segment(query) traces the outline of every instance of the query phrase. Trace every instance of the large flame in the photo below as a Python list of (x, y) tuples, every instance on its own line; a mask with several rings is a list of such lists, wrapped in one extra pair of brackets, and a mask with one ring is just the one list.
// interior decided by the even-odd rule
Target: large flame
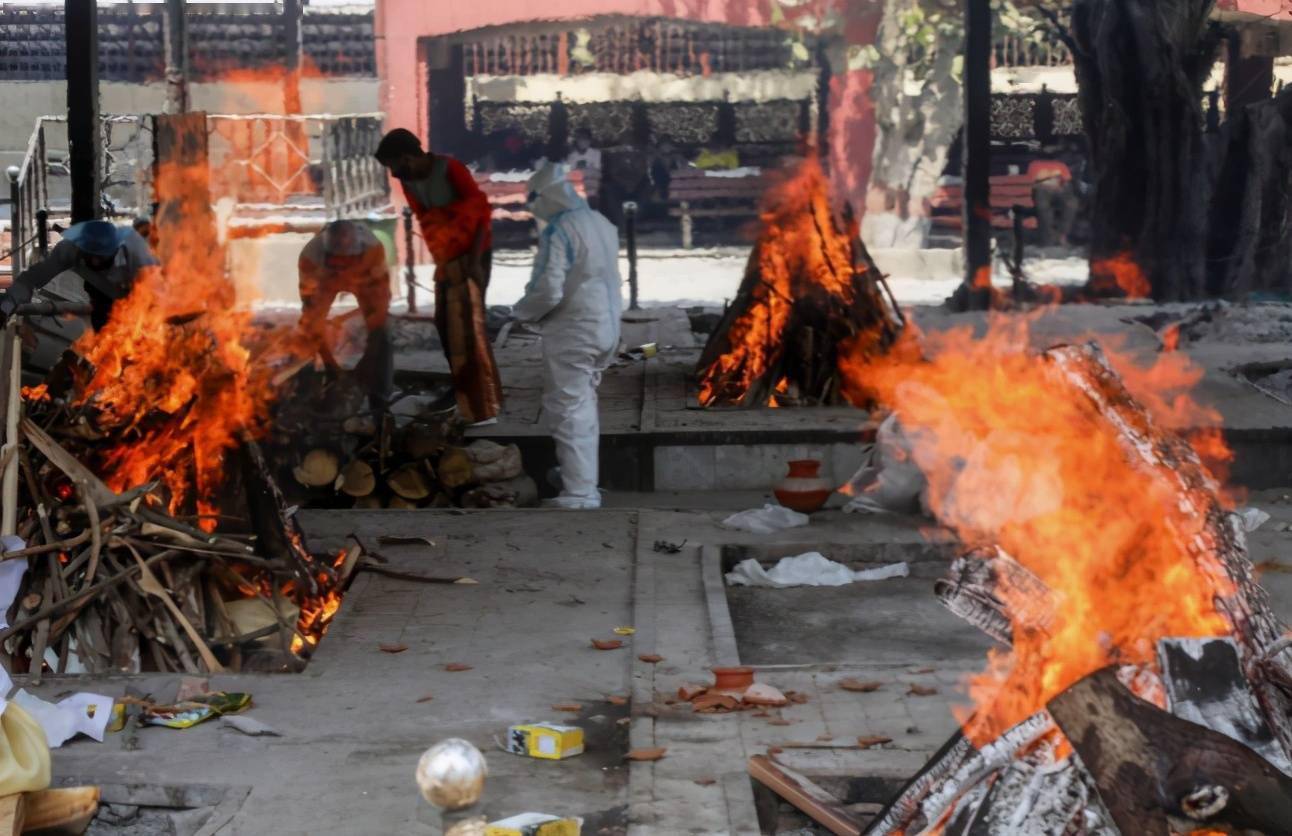
[[(908, 344), (886, 357), (849, 368), (900, 416), (914, 443), (913, 458), (929, 479), (929, 503), (938, 517), (969, 544), (996, 543), (1057, 592), (1057, 610), (1046, 632), (1017, 626), (1013, 652), (991, 654), (987, 670), (969, 683), (975, 709), (960, 716), (970, 740), (984, 744), (1037, 711), (1068, 686), (1111, 662), (1152, 665), (1157, 640), (1170, 636), (1209, 636), (1229, 633), (1229, 625), (1213, 606), (1220, 582), (1191, 559), (1185, 544), (1202, 533), (1203, 521), (1181, 510), (1177, 484), (1167, 484), (1133, 463), (1111, 423), (1097, 413), (1091, 401), (1059, 377), (1054, 365), (1028, 350), (1028, 319), (995, 317), (982, 339), (967, 329), (928, 335), (921, 350)], [(1133, 394), (1156, 393), (1144, 403), (1159, 419), (1179, 418), (1187, 403), (1176, 390), (1196, 380), (1173, 353), (1164, 367), (1144, 370), (1123, 358), (1117, 361)]]
[(1088, 288), (1095, 296), (1115, 296), (1133, 299), (1141, 299), (1151, 297), (1152, 289), (1149, 281), (1131, 253), (1123, 252), (1109, 258), (1096, 260), (1092, 263)]

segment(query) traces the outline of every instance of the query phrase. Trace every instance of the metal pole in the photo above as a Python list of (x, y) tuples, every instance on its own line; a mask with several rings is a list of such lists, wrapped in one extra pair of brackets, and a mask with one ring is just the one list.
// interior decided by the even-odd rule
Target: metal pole
[(73, 223), (96, 219), (101, 213), (100, 157), (101, 141), (99, 112), (97, 6), (95, 0), (65, 0), (65, 30), (67, 83), (68, 138), (72, 197), (71, 214)]
[(974, 309), (985, 309), (991, 305), (991, 216), (990, 193), (991, 85), (990, 57), (992, 46), (992, 14), (989, 0), (965, 0), (966, 40), (964, 67), (965, 122), (964, 129), (964, 207), (965, 285), (968, 290), (969, 306)]
[(40, 209), (35, 212), (37, 243), (37, 250), (42, 261), (48, 254), (49, 231), (48, 218), (48, 211), (45, 209)]
[(298, 114), (302, 112), (300, 89), (300, 74), (303, 50), (302, 25), (303, 6), (301, 0), (283, 0), (283, 29), (285, 48), (285, 67), (284, 112), (288, 114)]
[(402, 210), (406, 255), (405, 277), (407, 288), (408, 310), (410, 314), (417, 314), (415, 272), (415, 243), (413, 233), (413, 214), (411, 208), (406, 206)]
[(187, 29), (184, 0), (166, 0), (164, 23), (164, 36), (166, 55), (165, 75), (167, 90), (165, 112), (169, 114), (185, 113), (189, 110)]
[(636, 243), (635, 220), (638, 209), (637, 202), (628, 201), (623, 204), (623, 211), (629, 268), (629, 275), (628, 279), (630, 294), (629, 310), (639, 310), (639, 294), (637, 264), (637, 248)]
[(20, 182), (21, 171), (18, 166), (9, 166), (6, 171), (10, 186), (9, 193), (9, 201), (11, 209), (10, 225), (11, 235), (11, 276), (16, 279), (19, 274), (26, 268), (25, 249), (25, 239), (26, 233), (21, 196)]
[[(18, 316), (12, 316), (0, 335), (0, 384), (5, 391), (0, 394), (0, 401), (5, 407), (0, 413), (5, 418), (3, 444), (0, 448), (0, 462), (8, 461), (0, 478), (0, 535), (16, 535), (19, 459), (15, 452), (8, 449), (18, 443), (18, 429), (21, 394), (21, 345), (18, 328)], [(22, 271), (24, 265), (22, 239), (21, 211), (19, 183), (20, 169), (11, 165), (6, 171), (10, 185), (11, 223), (11, 263), (12, 275), (15, 279)]]

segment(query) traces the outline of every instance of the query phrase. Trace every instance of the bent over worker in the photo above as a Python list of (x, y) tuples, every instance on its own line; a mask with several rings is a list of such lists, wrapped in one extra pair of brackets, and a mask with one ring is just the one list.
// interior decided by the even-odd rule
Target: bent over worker
[(452, 374), (459, 415), (474, 425), (495, 423), (502, 404), (501, 382), (486, 330), (485, 296), (491, 272), (491, 207), (468, 169), (458, 160), (422, 150), (420, 140), (408, 130), (394, 129), (383, 137), (374, 155), (400, 181), (406, 198), (419, 223), (423, 238), (435, 262), (435, 321)]
[(603, 215), (591, 209), (566, 178), (565, 166), (548, 164), (529, 181), (530, 208), (534, 215), (545, 223), (529, 285), (513, 311), (516, 320), (535, 324), (542, 336), (543, 372), (543, 410), (547, 426), (554, 438), (562, 485), (561, 495), (548, 503), (556, 507), (581, 509), (600, 508), (601, 498), (597, 487), (599, 463), (599, 423), (597, 391), (602, 373), (614, 358), (619, 342), (622, 307), (621, 282), (618, 265), (618, 231)]
[(391, 297), (390, 279), (385, 248), (377, 237), (363, 224), (349, 220), (337, 220), (328, 224), (305, 245), (298, 260), (299, 286), (302, 303), (301, 329), (325, 356), (330, 356), (326, 341), (326, 317), (337, 295), (346, 292), (353, 294), (358, 302), (367, 330), (366, 348), (355, 371), (367, 391), (370, 405), (375, 417), (386, 409), (393, 387), (393, 350), (387, 320)]
[(142, 270), (159, 266), (159, 262), (142, 237), (132, 229), (115, 225), (108, 221), (94, 220), (71, 225), (63, 234), (62, 238), (46, 257), (17, 276), (8, 291), (0, 296), (0, 326), (21, 306), (31, 301), (35, 291), (43, 287), (64, 271), (72, 271), (82, 279), (91, 305), (91, 325), (98, 332), (108, 323), (114, 303), (127, 296)]

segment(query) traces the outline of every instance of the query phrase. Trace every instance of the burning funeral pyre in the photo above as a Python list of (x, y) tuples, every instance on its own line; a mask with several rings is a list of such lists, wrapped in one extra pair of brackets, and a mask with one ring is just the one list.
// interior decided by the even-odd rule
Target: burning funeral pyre
[(707, 406), (823, 405), (845, 403), (866, 406), (868, 395), (839, 374), (840, 357), (877, 356), (893, 343), (901, 329), (901, 314), (880, 273), (860, 240), (858, 226), (849, 208), (840, 215), (833, 210), (827, 180), (818, 162), (812, 157), (766, 193), (760, 215), (760, 229), (739, 290), (701, 355), (698, 366), (700, 404)]
[(359, 566), (358, 549), (339, 555), (312, 555), (258, 443), (271, 409), (276, 352), (289, 361), (292, 355), (272, 340), (253, 357), (249, 314), (237, 307), (211, 214), (202, 114), (157, 118), (157, 186), (161, 268), (144, 271), (103, 330), (86, 335), (45, 386), (26, 392), (18, 443), (5, 446), (22, 471), (17, 498), (19, 547), (7, 546), (4, 561), (32, 558), (21, 580), (13, 623), (1, 632), (9, 671), (43, 671), (215, 671), (227, 668), (296, 668), (316, 644), (338, 606), (343, 585)]
[[(1026, 351), (1026, 329), (995, 323), (986, 339), (975, 340), (967, 331), (930, 337), (915, 361), (904, 351), (846, 366), (897, 412), (911, 440), (911, 455), (928, 480), (929, 506), (969, 547), (937, 590), (945, 605), (1007, 646), (968, 687), (973, 705), (960, 712), (961, 729), (872, 823), (871, 834), (1159, 834), (1243, 830), (1292, 833), (1292, 644), (1252, 575), (1241, 521), (1223, 506), (1219, 486), (1191, 443), (1161, 427), (1164, 410), (1188, 407), (1187, 399), (1162, 390), (1163, 374), (1182, 384), (1174, 354), (1150, 372), (1107, 356), (1096, 345), (1056, 347), (1038, 356)], [(1197, 449), (1215, 454), (1214, 437)]]

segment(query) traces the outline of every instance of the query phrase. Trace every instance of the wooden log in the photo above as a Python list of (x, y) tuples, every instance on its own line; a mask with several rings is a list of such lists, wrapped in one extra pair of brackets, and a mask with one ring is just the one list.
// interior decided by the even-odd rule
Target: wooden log
[(288, 506), (258, 443), (248, 435), (244, 434), (240, 448), (243, 480), (251, 526), (256, 535), (260, 550), (268, 557), (282, 560), (293, 569), (297, 580), (312, 595), (318, 595), (319, 589), (316, 572), (329, 570), (316, 564), (308, 551), (304, 534), (293, 515), (288, 513)]
[(0, 798), (0, 836), (18, 836), (23, 832), (26, 813), (26, 795), (22, 793), (16, 793)]
[(82, 834), (97, 813), (100, 801), (100, 789), (96, 786), (53, 788), (24, 794), (26, 804), (24, 832), (46, 834)]
[(749, 759), (747, 768), (751, 778), (772, 790), (778, 796), (808, 816), (836, 836), (860, 836), (865, 824), (842, 804), (838, 799), (806, 777), (761, 755), (755, 755)]
[(1148, 836), (1168, 836), (1181, 828), (1175, 821), (1192, 828), (1225, 827), (1254, 830), (1271, 834), (1292, 833), (1292, 780), (1249, 748), (1223, 734), (1176, 717), (1135, 696), (1119, 680), (1116, 667), (1110, 666), (1076, 683), (1049, 703), (1049, 712), (1073, 746), (1093, 778), (1101, 798), (1121, 833)]
[(949, 610), (1004, 644), (1012, 645), (1014, 625), (1021, 624), (1035, 630), (1049, 630), (1057, 604), (1054, 593), (1033, 573), (998, 547), (985, 547), (970, 551), (954, 560), (947, 578), (938, 580), (934, 585), (935, 594)]
[(293, 468), (293, 474), (297, 482), (304, 486), (315, 488), (334, 485), (340, 472), (340, 463), (339, 458), (335, 452), (322, 448), (316, 448), (307, 452), (299, 466)]
[(376, 485), (375, 475), (371, 465), (360, 459), (354, 459), (349, 462), (341, 472), (339, 489), (344, 493), (357, 499), (371, 495), (375, 489)]

